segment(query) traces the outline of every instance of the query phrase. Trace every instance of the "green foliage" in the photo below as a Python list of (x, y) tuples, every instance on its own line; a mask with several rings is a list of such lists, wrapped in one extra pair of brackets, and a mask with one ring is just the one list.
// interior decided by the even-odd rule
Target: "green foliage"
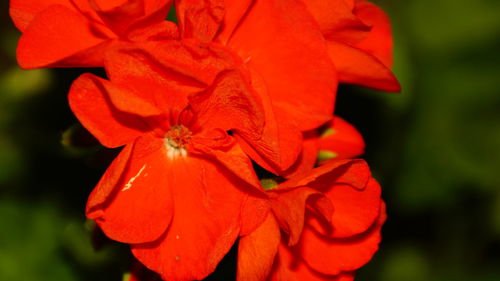
[(2, 200), (0, 203), (0, 221), (2, 221), (2, 232), (0, 232), (0, 280), (10, 280), (14, 281), (28, 280), (32, 281), (59, 280), (79, 280), (67, 265), (61, 252), (60, 245), (60, 241), (64, 228), (64, 220), (54, 207), (46, 205), (29, 205), (23, 202)]
[(396, 45), (395, 71), (403, 86), (402, 95), (386, 95), (363, 92), (355, 95), (359, 103), (366, 102), (373, 104), (369, 114), (380, 117), (374, 122), (365, 117), (357, 119), (363, 133), (368, 132), (367, 158), (384, 188), (384, 197), (388, 203), (389, 219), (385, 227), (383, 244), (375, 260), (360, 272), (359, 281), (424, 280), (474, 280), (485, 281), (498, 279), (500, 275), (497, 265), (500, 261), (500, 179), (498, 175), (500, 168), (500, 52), (500, 3), (496, 1), (411, 0), (407, 1), (386, 0), (378, 1), (389, 13), (393, 20)]

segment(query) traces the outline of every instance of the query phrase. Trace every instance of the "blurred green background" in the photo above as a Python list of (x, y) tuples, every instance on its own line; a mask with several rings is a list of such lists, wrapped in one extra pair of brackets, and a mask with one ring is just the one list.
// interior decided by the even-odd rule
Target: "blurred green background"
[[(358, 281), (492, 281), (500, 280), (500, 0), (376, 0), (392, 17), (395, 38), (395, 71), (403, 87), (403, 94), (387, 94), (349, 86), (341, 86), (336, 112), (358, 127), (367, 140), (367, 159), (382, 186), (389, 213), (380, 250), (372, 261), (359, 272)], [(67, 69), (24, 71), (16, 67), (15, 48), (19, 35), (7, 15), (8, 1), (3, 1), (0, 5), (0, 281), (71, 280), (120, 280), (127, 267), (129, 255), (126, 246), (114, 244), (95, 252), (90, 239), (103, 242), (101, 237), (92, 233), (92, 225), (85, 221), (84, 212), (86, 198), (114, 153), (97, 148), (92, 139), (79, 138), (78, 148), (68, 146), (76, 141), (69, 132), (81, 133), (67, 105), (66, 94), (70, 84), (83, 70)]]

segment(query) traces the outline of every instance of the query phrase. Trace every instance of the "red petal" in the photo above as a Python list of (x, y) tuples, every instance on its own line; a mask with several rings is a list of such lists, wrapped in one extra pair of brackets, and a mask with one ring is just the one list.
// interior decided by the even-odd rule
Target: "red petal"
[(10, 0), (10, 15), (16, 26), (20, 31), (24, 31), (36, 15), (52, 5), (60, 5), (64, 6), (68, 8), (73, 8), (71, 0), (39, 0), (35, 1), (25, 0)]
[(71, 9), (60, 5), (55, 5), (38, 14), (33, 20), (20, 38), (17, 50), (17, 58), (21, 67), (28, 69), (52, 66), (66, 67), (69, 66), (80, 66), (91, 67), (102, 66), (103, 53), (107, 46), (105, 43), (109, 38), (100, 37), (93, 31), (87, 18)]
[(175, 23), (168, 21), (163, 21), (155, 23), (144, 25), (140, 24), (136, 25), (128, 32), (127, 37), (132, 41), (150, 41), (173, 40), (179, 37), (177, 26)]
[(217, 49), (207, 47), (203, 48), (196, 44), (175, 40), (166, 40), (168, 41), (127, 44), (121, 44), (108, 54), (106, 60), (106, 68), (112, 81), (121, 84), (131, 84), (139, 92), (143, 93), (146, 99), (152, 100), (157, 107), (165, 111), (169, 111), (173, 109), (182, 110), (188, 103), (187, 96), (202, 91), (214, 81), (221, 70), (232, 65), (231, 57)]
[(128, 28), (138, 19), (144, 16), (144, 4), (143, 0), (123, 0), (113, 1), (91, 0), (89, 1), (97, 14), (100, 18), (113, 32), (119, 36), (123, 36)]
[(172, 281), (191, 280), (201, 280), (213, 271), (218, 263), (231, 247), (238, 235), (240, 222), (240, 212), (245, 194), (237, 189), (239, 180), (231, 175), (220, 171), (217, 166), (205, 160), (193, 157), (179, 158), (172, 169), (176, 173), (170, 179), (175, 205), (174, 217), (170, 226), (166, 233), (156, 242), (132, 246), (132, 253), (147, 267), (161, 274), (163, 279)]
[(330, 57), (337, 69), (340, 82), (356, 84), (380, 90), (394, 92), (400, 91), (400, 86), (396, 78), (388, 67), (387, 67), (375, 57), (364, 51), (354, 47), (333, 41), (328, 41), (328, 48)]
[(122, 175), (127, 167), (134, 145), (130, 144), (125, 146), (119, 154), (113, 161), (104, 174), (97, 185), (93, 190), (89, 196), (87, 203), (86, 209), (86, 213), (89, 215), (97, 208), (106, 202), (111, 194), (115, 189), (116, 183), (118, 183), (122, 177)]
[(381, 199), (380, 195), (381, 191), (379, 184), (372, 178), (363, 190), (356, 189), (351, 186), (343, 184), (332, 184), (332, 187), (323, 193), (331, 200), (333, 207), (333, 214), (331, 217), (331, 221), (325, 230), (321, 221), (314, 218), (308, 222), (315, 230), (330, 237), (342, 238), (356, 235), (366, 231), (375, 221), (379, 215), (380, 211)]
[(308, 186), (316, 189), (322, 191), (329, 189), (333, 183), (342, 184), (348, 184), (358, 189), (364, 189), (371, 175), (369, 168), (364, 160), (333, 160), (324, 165), (297, 176), (288, 180), (279, 186), (279, 188), (290, 188), (302, 186)]
[(239, 144), (246, 154), (259, 165), (265, 169), (277, 175), (280, 175), (295, 162), (296, 159), (301, 150), (301, 135), (297, 128), (291, 126), (285, 121), (280, 123), (275, 120), (269, 120), (266, 114), (266, 125), (261, 140), (254, 141), (250, 142), (236, 134), (235, 136)]
[[(135, 33), (140, 29), (150, 34), (153, 32), (148, 30), (148, 26), (157, 26), (167, 22), (165, 20), (169, 11), (172, 1), (166, 0), (152, 0), (148, 1), (142, 0), (114, 1), (108, 1), (92, 0), (92, 7), (95, 11), (96, 15), (112, 30), (121, 37), (132, 39), (134, 36), (129, 35), (130, 29), (134, 29)], [(155, 28), (157, 31), (158, 27)], [(137, 39), (138, 35), (135, 36)]]
[(369, 53), (374, 56), (386, 66), (390, 68), (393, 62), (393, 58), (392, 54), (393, 44), (391, 26), (389, 18), (381, 8), (370, 2), (364, 1), (356, 1), (356, 5), (354, 12), (361, 20), (372, 27), (372, 28), (367, 37), (363, 40), (355, 45), (356, 47)]
[(327, 58), (324, 39), (315, 21), (308, 13), (304, 5), (299, 0), (274, 0), (272, 1), (256, 1), (244, 19), (234, 33), (228, 45), (233, 50), (247, 63), (248, 67), (261, 75), (276, 112), (294, 123), (302, 130), (312, 129), (329, 120), (332, 112), (337, 83), (334, 67)]
[(252, 87), (259, 93), (264, 108), (265, 118), (265, 126), (260, 140), (249, 140), (236, 136), (242, 148), (255, 162), (265, 169), (276, 174), (280, 174), (291, 166), (296, 160), (302, 148), (302, 135), (296, 126), (287, 119), (287, 117), (276, 112), (271, 100), (267, 94), (264, 84), (257, 73), (252, 73)]
[[(142, 44), (143, 48), (130, 44), (121, 44), (108, 53), (105, 62), (106, 68), (112, 82), (123, 85), (129, 85), (134, 88), (135, 92), (140, 94), (142, 98), (152, 103), (160, 109), (166, 112), (173, 110), (181, 111), (188, 103), (187, 97), (189, 93), (199, 91), (199, 82), (185, 77), (182, 72), (178, 71), (173, 65), (169, 65), (171, 56), (178, 54), (183, 45), (177, 44), (171, 44), (155, 42), (148, 44)], [(164, 59), (153, 56), (151, 50), (152, 47), (163, 50), (170, 51), (171, 55), (165, 57)], [(164, 54), (160, 51), (156, 53), (160, 56)]]
[(346, 159), (358, 157), (364, 153), (365, 144), (362, 136), (355, 127), (339, 117), (335, 117), (326, 131), (319, 139), (319, 147), (320, 153), (330, 153), (333, 157), (333, 159)]
[(216, 40), (224, 45), (229, 41), (232, 34), (242, 20), (243, 20), (244, 16), (254, 1), (255, 0), (225, 0), (225, 11), (222, 28), (220, 32), (217, 36)]
[(225, 131), (235, 130), (239, 134), (250, 141), (261, 139), (264, 123), (264, 116), (262, 107), (257, 101), (258, 97), (252, 91), (249, 84), (244, 79), (240, 72), (234, 70), (220, 73), (212, 85), (205, 91), (200, 94), (191, 96), (190, 99), (190, 104), (198, 116), (201, 128), (219, 128)]
[(270, 213), (270, 203), (268, 199), (267, 194), (264, 198), (259, 194), (252, 195), (248, 194), (242, 206), (241, 215), (241, 225), (240, 236), (244, 236), (249, 234), (254, 231), (257, 227), (261, 225), (266, 218), (268, 213)]
[(310, 267), (323, 274), (336, 275), (342, 272), (356, 270), (368, 262), (378, 249), (378, 245), (381, 239), (380, 230), (386, 218), (385, 207), (382, 206), (379, 218), (375, 225), (367, 232), (357, 236), (341, 239), (327, 238), (307, 227), (304, 228), (302, 238), (295, 250), (298, 251), (294, 254), (299, 254)]
[(306, 204), (313, 204), (315, 201), (317, 205), (326, 206), (320, 210), (324, 211), (321, 215), (327, 218), (331, 216), (333, 209), (330, 202), (322, 193), (306, 187), (303, 187), (285, 191), (284, 190), (276, 191), (271, 190), (268, 192), (271, 199), (271, 207), (280, 226), (283, 230), (289, 234), (289, 245), (293, 245), (297, 243), (300, 237), (304, 224), (304, 220), (306, 208)]
[(317, 138), (316, 133), (313, 134), (309, 132), (306, 134), (304, 134), (303, 146), (302, 151), (294, 165), (287, 170), (284, 175), (287, 178), (292, 178), (296, 176), (304, 173), (310, 170), (315, 166), (317, 158), (318, 150), (318, 142)]
[(134, 88), (135, 85), (118, 85), (90, 74), (83, 74), (80, 79), (89, 79), (91, 84), (104, 95), (107, 102), (114, 108), (123, 113), (131, 113), (143, 117), (147, 117), (159, 115), (163, 113), (154, 105), (150, 99), (142, 93)]
[(265, 221), (253, 232), (248, 235), (241, 238), (238, 247), (237, 281), (263, 281), (267, 280), (268, 275), (271, 271), (275, 256), (277, 252), (281, 237), (279, 227), (272, 213), (269, 213)]
[[(143, 138), (136, 142), (125, 167), (123, 167), (123, 160), (125, 156), (120, 156), (110, 167), (90, 196), (87, 208), (87, 217), (95, 220), (106, 235), (112, 239), (126, 243), (141, 243), (153, 241), (162, 235), (167, 228), (172, 217), (174, 205), (171, 192), (171, 177), (175, 175), (172, 168), (177, 163), (168, 159), (161, 139)], [(102, 195), (108, 193), (107, 197)]]
[(143, 1), (141, 0), (87, 0), (89, 3), (90, 7), (94, 8), (96, 10), (109, 10), (125, 5), (130, 2), (134, 3), (138, 1)]
[[(169, 9), (171, 8), (173, 0), (141, 0), (144, 2), (145, 14), (148, 15), (152, 14), (160, 10), (165, 6), (169, 7)], [(165, 15), (164, 19), (166, 17)]]
[[(235, 143), (228, 148), (225, 148), (224, 150), (213, 148), (208, 145), (202, 143), (202, 140), (195, 138), (193, 140), (193, 148), (195, 149), (195, 153), (199, 153), (205, 157), (211, 157), (236, 176), (242, 179), (260, 193), (265, 193), (261, 187), (260, 182), (253, 168), (252, 162), (239, 146)], [(241, 186), (242, 189), (246, 189), (246, 186)]]
[(323, 0), (308, 0), (303, 2), (306, 4), (309, 11), (320, 26), (322, 32), (325, 37), (330, 40), (339, 40), (343, 42), (351, 42), (351, 43), (359, 41), (367, 36), (370, 28), (353, 13), (354, 1), (336, 0), (325, 1)]
[[(72, 110), (84, 127), (88, 129), (104, 146), (111, 147), (117, 147), (131, 142), (139, 136), (150, 130), (146, 124), (139, 116), (122, 112), (117, 109), (110, 101), (110, 95), (116, 96), (120, 95), (127, 96), (131, 95), (127, 91), (120, 88), (106, 80), (100, 78), (91, 74), (82, 74), (73, 84), (69, 93), (69, 103)], [(128, 101), (124, 100), (122, 106), (128, 105)]]
[(176, 6), (177, 16), (179, 24), (181, 30), (182, 38), (194, 38), (207, 43), (213, 39), (221, 25), (224, 15), (224, 0), (178, 0), (175, 2)]
[(311, 269), (302, 261), (292, 254), (292, 252), (282, 243), (279, 248), (278, 256), (275, 263), (273, 270), (268, 281), (354, 281), (354, 273), (350, 272), (346, 272), (336, 275), (325, 275), (317, 272)]

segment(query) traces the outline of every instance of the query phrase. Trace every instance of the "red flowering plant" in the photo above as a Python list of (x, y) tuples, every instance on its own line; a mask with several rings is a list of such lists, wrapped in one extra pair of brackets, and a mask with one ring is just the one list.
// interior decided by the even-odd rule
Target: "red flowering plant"
[(181, 38), (185, 40), (194, 40), (223, 48), (239, 59), (243, 67), (249, 72), (252, 86), (263, 101), (266, 121), (261, 143), (250, 145), (242, 143), (242, 147), (259, 165), (276, 174), (282, 174), (293, 165), (302, 149), (302, 133), (316, 128), (331, 119), (336, 92), (337, 82), (334, 66), (328, 59), (326, 43), (315, 21), (300, 1), (278, 0), (264, 1), (178, 0), (176, 7)]
[[(89, 196), (86, 213), (109, 238), (130, 245), (133, 254), (148, 270), (140, 265), (135, 266), (130, 280), (201, 280), (213, 272), (219, 262), (239, 238), (237, 276), (238, 281), (291, 280), (352, 280), (355, 271), (371, 259), (378, 247), (381, 227), (385, 219), (385, 207), (380, 195), (380, 188), (363, 160), (351, 160), (364, 152), (365, 146), (362, 136), (353, 126), (333, 114), (338, 82), (352, 83), (388, 91), (399, 91), (399, 84), (390, 70), (392, 62), (392, 38), (387, 17), (378, 7), (366, 1), (342, 0), (176, 0), (131, 0), (11, 0), (10, 13), (16, 25), (22, 32), (17, 54), (20, 65), (25, 68), (50, 67), (104, 67), (107, 79), (86, 73), (74, 81), (69, 93), (70, 107), (83, 126), (107, 148), (122, 148)], [(171, 9), (175, 9), (178, 24), (165, 20)]]
[(341, 82), (356, 84), (386, 91), (399, 92), (401, 87), (390, 69), (393, 61), (392, 53), (393, 43), (390, 22), (384, 11), (374, 4), (363, 0), (332, 0), (328, 1), (316, 0), (302, 0), (319, 25), (328, 45), (328, 53), (338, 72), (338, 77)]
[(17, 57), (20, 66), (24, 68), (57, 67), (92, 67), (103, 66), (103, 58), (105, 51), (109, 49), (114, 42), (121, 41), (153, 41), (177, 37), (177, 27), (171, 22), (165, 20), (171, 5), (172, 0), (10, 0), (10, 14), (17, 28), (23, 33), (18, 44)]
[[(125, 146), (106, 172), (90, 196), (87, 206), (87, 216), (95, 220), (107, 236), (115, 240), (131, 244), (134, 255), (145, 265), (159, 273), (167, 280), (198, 280), (208, 275), (231, 247), (238, 235), (251, 231), (259, 221), (260, 205), (253, 203), (262, 191), (250, 160), (240, 147), (235, 135), (249, 142), (260, 138), (263, 126), (262, 109), (243, 74), (237, 71), (224, 68), (224, 60), (215, 56), (205, 56), (212, 51), (174, 41), (145, 44), (143, 48), (125, 46), (111, 51), (105, 63), (110, 81), (86, 73), (74, 82), (69, 94), (70, 106), (83, 125), (107, 147)], [(242, 218), (251, 214), (251, 219)], [(201, 57), (207, 58), (196, 62)]]
[(380, 230), (385, 218), (385, 208), (380, 196), (380, 186), (371, 176), (367, 164), (361, 160), (335, 160), (279, 184), (275, 182), (267, 182), (267, 192), (272, 211), (263, 223), (252, 233), (240, 239), (238, 258), (238, 280), (298, 280), (351, 280), (356, 270), (370, 260), (377, 249), (380, 241)]

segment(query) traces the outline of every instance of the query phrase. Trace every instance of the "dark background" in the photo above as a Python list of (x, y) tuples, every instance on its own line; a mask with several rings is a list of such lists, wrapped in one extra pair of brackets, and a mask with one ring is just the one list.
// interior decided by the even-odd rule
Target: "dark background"
[[(378, 2), (392, 17), (395, 41), (395, 72), (404, 88), (401, 94), (382, 93), (344, 85), (339, 90), (337, 113), (358, 127), (367, 140), (366, 158), (383, 187), (383, 196), (388, 206), (389, 218), (384, 228), (381, 249), (370, 263), (359, 271), (358, 281), (495, 281), (500, 279), (500, 0), (386, 0)], [(76, 122), (67, 105), (66, 94), (70, 84), (82, 71), (69, 69), (22, 71), (15, 64), (15, 47), (19, 34), (13, 27), (7, 13), (9, 1), (2, 1), (0, 7), (0, 280), (13, 281), (62, 280), (66, 281), (121, 280), (129, 261), (127, 246), (111, 244), (96, 252), (91, 243), (92, 224), (85, 220), (84, 209), (87, 196), (103, 172), (113, 153), (94, 146), (93, 142), (80, 135)]]

